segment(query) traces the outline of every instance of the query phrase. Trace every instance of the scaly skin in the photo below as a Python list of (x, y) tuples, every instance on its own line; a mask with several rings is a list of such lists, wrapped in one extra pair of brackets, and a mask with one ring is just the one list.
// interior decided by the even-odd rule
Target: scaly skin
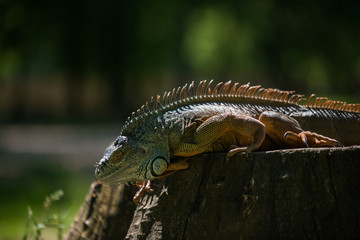
[(308, 99), (306, 106), (302, 106), (297, 103), (304, 99), (302, 95), (298, 95), (291, 92), (274, 89), (264, 89), (259, 86), (250, 87), (246, 85), (239, 86), (230, 82), (218, 84), (215, 88), (211, 89), (210, 84), (206, 85), (206, 81), (201, 81), (195, 92), (193, 83), (164, 94), (163, 98), (157, 97), (146, 104), (129, 118), (119, 136), (112, 145), (107, 148), (104, 156), (96, 166), (96, 176), (98, 180), (105, 183), (116, 184), (124, 182), (137, 182), (142, 191), (137, 195), (137, 200), (145, 190), (151, 191), (149, 180), (162, 177), (188, 167), (184, 161), (173, 162), (176, 157), (189, 157), (206, 152), (228, 152), (228, 158), (239, 152), (249, 153), (255, 150), (266, 150), (290, 148), (315, 147), (332, 147), (354, 145), (360, 144), (360, 105), (332, 101), (322, 98)]

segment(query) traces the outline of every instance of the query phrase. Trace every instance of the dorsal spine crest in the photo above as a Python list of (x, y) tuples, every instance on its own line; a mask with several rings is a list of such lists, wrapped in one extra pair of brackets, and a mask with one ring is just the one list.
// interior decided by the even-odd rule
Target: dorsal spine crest
[(159, 114), (161, 111), (183, 106), (188, 104), (209, 101), (224, 101), (239, 100), (239, 102), (247, 100), (255, 100), (272, 103), (280, 103), (298, 106), (301, 101), (306, 101), (305, 106), (309, 108), (320, 108), (359, 113), (360, 111), (360, 104), (347, 104), (346, 102), (330, 100), (324, 97), (315, 97), (315, 93), (306, 98), (303, 95), (297, 94), (293, 91), (286, 91), (270, 88), (262, 88), (261, 85), (250, 86), (250, 83), (244, 84), (239, 86), (239, 83), (231, 84), (231, 80), (225, 83), (221, 82), (216, 85), (212, 90), (211, 86), (213, 80), (209, 81), (203, 80), (195, 87), (194, 81), (183, 86), (168, 92), (164, 92), (163, 96), (157, 95), (156, 98), (151, 97), (150, 102), (148, 102), (135, 112), (133, 112), (126, 122), (123, 130), (131, 124), (152, 114)]

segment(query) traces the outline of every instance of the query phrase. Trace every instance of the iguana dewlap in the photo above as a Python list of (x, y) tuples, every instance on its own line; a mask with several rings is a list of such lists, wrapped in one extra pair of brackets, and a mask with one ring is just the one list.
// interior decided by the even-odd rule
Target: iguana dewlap
[(360, 145), (360, 104), (347, 104), (343, 102), (329, 100), (325, 98), (313, 98), (313, 94), (307, 101), (306, 106), (299, 105), (300, 100), (307, 100), (301, 95), (295, 94), (291, 91), (283, 91), (276, 89), (265, 89), (258, 86), (231, 84), (230, 81), (224, 84), (220, 83), (213, 88), (209, 87), (212, 82), (201, 81), (195, 90), (194, 83), (164, 93), (163, 97), (157, 96), (143, 106), (127, 120), (118, 138), (106, 150), (104, 156), (96, 166), (96, 176), (99, 181), (106, 183), (115, 184), (125, 182), (138, 182), (139, 188), (151, 190), (149, 183), (145, 181), (165, 176), (178, 170), (187, 168), (187, 164), (183, 161), (173, 161), (178, 157), (189, 157), (205, 152), (228, 152), (228, 157), (240, 152), (248, 153), (257, 150), (266, 150), (290, 148)]

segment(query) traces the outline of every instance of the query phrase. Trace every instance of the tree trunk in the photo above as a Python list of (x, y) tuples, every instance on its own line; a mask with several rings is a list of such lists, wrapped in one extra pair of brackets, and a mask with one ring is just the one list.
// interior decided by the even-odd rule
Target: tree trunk
[(153, 182), (154, 192), (145, 194), (142, 200), (143, 205), (135, 206), (131, 199), (136, 189), (132, 187), (113, 187), (94, 183), (86, 200), (79, 214), (65, 239), (269, 239), (360, 239), (360, 146), (341, 148), (295, 149), (252, 153), (247, 156), (239, 154), (226, 161), (225, 154), (203, 154), (192, 158), (188, 169)]

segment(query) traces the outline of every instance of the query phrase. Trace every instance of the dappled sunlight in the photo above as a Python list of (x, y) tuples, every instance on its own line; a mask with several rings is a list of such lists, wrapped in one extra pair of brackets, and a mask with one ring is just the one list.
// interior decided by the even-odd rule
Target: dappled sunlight
[(203, 74), (216, 74), (229, 72), (244, 75), (260, 67), (255, 65), (255, 61), (258, 56), (255, 49), (256, 41), (251, 24), (245, 22), (237, 21), (232, 11), (224, 11), (224, 9), (212, 7), (193, 12), (188, 21), (187, 30), (184, 37), (184, 54), (191, 68), (195, 73), (200, 72)]

